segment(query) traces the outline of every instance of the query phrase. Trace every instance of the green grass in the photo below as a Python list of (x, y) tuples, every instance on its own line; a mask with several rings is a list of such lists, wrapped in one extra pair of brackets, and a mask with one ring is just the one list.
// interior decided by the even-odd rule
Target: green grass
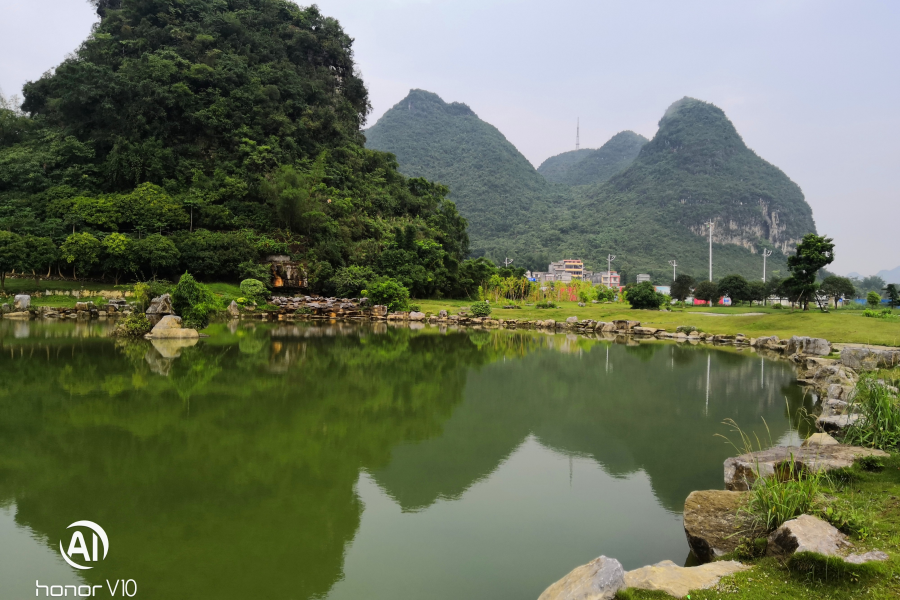
[[(634, 310), (624, 303), (590, 304), (579, 308), (575, 302), (560, 302), (555, 309), (537, 309), (532, 306), (524, 306), (520, 309), (503, 309), (492, 303), (492, 318), (533, 320), (540, 319), (565, 320), (569, 316), (600, 321), (624, 319), (641, 321), (645, 325), (673, 331), (680, 325), (692, 325), (707, 333), (730, 334), (743, 333), (750, 337), (776, 335), (783, 339), (796, 335), (826, 338), (831, 342), (857, 343), (892, 346), (900, 346), (900, 323), (864, 318), (859, 310), (832, 310), (828, 313), (822, 313), (817, 310), (804, 311), (778, 310), (767, 307), (692, 307), (684, 309), (675, 309), (670, 312)], [(471, 300), (418, 300), (414, 302), (419, 305), (423, 312), (436, 314), (443, 308), (454, 314), (472, 304)], [(765, 313), (757, 316), (740, 316), (746, 313)], [(700, 314), (709, 312), (728, 316), (715, 316)]]
[[(753, 569), (724, 579), (713, 589), (691, 591), (690, 600), (708, 600), (726, 597), (736, 600), (757, 600), (779, 598), (818, 600), (857, 598), (892, 599), (900, 597), (900, 455), (895, 454), (876, 470), (867, 470), (863, 465), (857, 465), (843, 473), (843, 478), (833, 478), (826, 487), (825, 494), (832, 506), (840, 506), (842, 511), (860, 516), (866, 526), (854, 528), (865, 531), (864, 539), (848, 530), (856, 553), (876, 549), (887, 552), (891, 558), (888, 562), (857, 566), (845, 564), (841, 561), (810, 554), (797, 556), (786, 562), (772, 557), (743, 561), (754, 565)], [(671, 598), (663, 593), (629, 589), (618, 594), (618, 600), (641, 600)]]

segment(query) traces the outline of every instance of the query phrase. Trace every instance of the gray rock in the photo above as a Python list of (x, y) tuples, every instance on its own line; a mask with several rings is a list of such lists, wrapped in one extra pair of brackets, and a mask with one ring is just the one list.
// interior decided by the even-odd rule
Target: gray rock
[(227, 311), (228, 316), (232, 318), (236, 318), (240, 316), (240, 312), (239, 305), (233, 300), (228, 307), (226, 313)]
[(546, 589), (540, 596), (538, 600), (612, 600), (618, 592), (626, 587), (623, 566), (615, 559), (601, 556), (585, 565), (578, 567)]
[(625, 583), (627, 587), (654, 591), (662, 591), (672, 596), (679, 597), (685, 597), (691, 590), (708, 589), (718, 584), (721, 578), (751, 568), (736, 561), (719, 561), (695, 567), (680, 567), (668, 559), (659, 563), (630, 571), (625, 574)]
[(734, 491), (746, 491), (757, 478), (757, 473), (763, 477), (773, 476), (777, 470), (782, 471), (793, 457), (796, 468), (805, 469), (812, 472), (827, 471), (851, 466), (855, 460), (867, 456), (890, 457), (885, 451), (838, 444), (834, 445), (798, 447), (779, 446), (726, 459), (724, 464), (725, 488)]
[(448, 311), (446, 310), (440, 310), (438, 316), (440, 318), (448, 318)]
[(26, 310), (30, 307), (31, 301), (31, 295), (16, 295), (14, 298), (14, 308), (17, 310)]
[(815, 338), (796, 336), (789, 339), (785, 350), (786, 354), (793, 354), (798, 353), (810, 355), (826, 356), (831, 353), (832, 346), (827, 340), (820, 338)]
[(578, 318), (575, 316), (571, 316), (566, 319), (566, 323), (573, 324), (577, 323), (578, 322)]
[(152, 299), (149, 307), (145, 313), (149, 315), (174, 315), (174, 310), (172, 304), (171, 296), (168, 294), (163, 294), (162, 296)]
[(821, 416), (816, 419), (816, 426), (820, 431), (828, 433), (840, 433), (857, 422), (861, 418), (857, 412), (853, 414), (842, 414), (827, 416)]
[(853, 564), (861, 564), (869, 562), (880, 562), (887, 561), (890, 559), (889, 555), (884, 552), (875, 550), (877, 551), (872, 551), (861, 554), (851, 554), (844, 558), (844, 561)]
[(826, 433), (815, 433), (805, 440), (803, 441), (802, 446), (817, 446), (838, 445), (839, 442)]
[(653, 335), (657, 333), (658, 329), (650, 327), (643, 327), (639, 326), (632, 329), (633, 333), (640, 335)]
[(734, 551), (745, 538), (755, 538), (764, 535), (764, 530), (757, 531), (738, 509), (747, 497), (748, 492), (738, 492), (722, 490), (693, 491), (685, 501), (683, 522), (686, 537), (691, 551), (701, 563), (710, 562), (723, 555)]
[(841, 351), (841, 362), (846, 366), (857, 371), (867, 371), (876, 370), (882, 368), (891, 368), (900, 364), (900, 350), (853, 347), (844, 347)]
[(813, 552), (828, 556), (841, 556), (851, 545), (846, 536), (828, 523), (816, 517), (805, 514), (786, 522), (772, 533), (768, 538), (767, 555), (787, 555), (799, 552)]
[(579, 302), (577, 305), (580, 307), (584, 307), (587, 305), (583, 302)]
[(421, 312), (418, 312), (414, 311), (409, 313), (409, 320), (412, 321), (421, 321), (425, 319), (425, 314)]

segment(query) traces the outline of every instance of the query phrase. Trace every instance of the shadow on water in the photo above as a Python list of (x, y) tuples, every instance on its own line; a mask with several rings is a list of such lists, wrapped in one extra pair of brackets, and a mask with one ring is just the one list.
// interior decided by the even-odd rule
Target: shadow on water
[[(296, 598), (324, 597), (345, 574), (344, 560), (364, 517), (362, 472), (408, 512), (421, 512), (444, 500), (456, 502), (518, 452), (527, 479), (529, 464), (569, 455), (569, 470), (599, 465), (606, 474), (626, 481), (644, 473), (660, 506), (677, 514), (691, 489), (722, 487), (722, 460), (733, 452), (717, 437), (725, 417), (759, 433), (764, 416), (775, 440), (797, 425), (791, 417), (804, 403), (788, 365), (732, 352), (664, 344), (624, 346), (573, 336), (500, 331), (446, 332), (431, 327), (416, 331), (383, 325), (265, 326), (246, 323), (214, 326), (213, 335), (193, 345), (111, 341), (103, 325), (0, 322), (0, 505), (15, 503), (17, 523), (56, 545), (71, 522), (87, 518), (102, 524), (117, 546), (106, 561), (80, 576), (93, 585), (124, 576), (140, 581), (142, 595), (153, 598), (282, 596)], [(445, 565), (463, 580), (466, 565)], [(383, 572), (385, 579), (411, 575)], [(454, 597), (454, 589), (434, 597)]]

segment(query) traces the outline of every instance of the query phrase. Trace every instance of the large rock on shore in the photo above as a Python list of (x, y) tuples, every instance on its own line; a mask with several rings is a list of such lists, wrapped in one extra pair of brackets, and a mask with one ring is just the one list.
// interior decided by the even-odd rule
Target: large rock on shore
[(814, 552), (828, 556), (841, 556), (852, 546), (845, 535), (828, 523), (816, 517), (804, 514), (794, 519), (786, 522), (768, 536), (767, 554), (776, 556), (792, 554), (798, 552)]
[(739, 509), (746, 500), (748, 492), (739, 492), (723, 490), (693, 491), (685, 501), (684, 512), (684, 529), (691, 552), (702, 563), (710, 562), (723, 555), (734, 551), (745, 538), (753, 539), (764, 536), (764, 530), (755, 527), (751, 521), (739, 513)]
[(844, 347), (841, 351), (841, 362), (846, 366), (857, 371), (869, 371), (884, 368), (891, 368), (900, 364), (900, 350), (857, 347)]
[(809, 355), (824, 356), (830, 354), (832, 348), (831, 343), (824, 339), (798, 336), (794, 336), (787, 341), (787, 345), (785, 349), (785, 354), (789, 355), (797, 353)]
[(626, 587), (623, 568), (617, 559), (600, 556), (589, 563), (578, 567), (550, 586), (541, 594), (538, 600), (612, 600), (618, 591)]
[(625, 574), (625, 583), (627, 587), (655, 591), (662, 591), (672, 596), (679, 597), (685, 597), (691, 590), (708, 589), (716, 585), (724, 577), (751, 568), (736, 561), (719, 561), (695, 567), (680, 567), (671, 561), (667, 560), (656, 564), (630, 571)]
[(21, 311), (27, 310), (31, 304), (31, 295), (16, 295), (14, 298), (14, 309)]
[(814, 472), (850, 467), (855, 460), (866, 456), (889, 457), (888, 453), (880, 450), (839, 444), (837, 445), (820, 445), (801, 447), (779, 446), (726, 459), (724, 466), (725, 486), (728, 491), (746, 491), (757, 478), (757, 470), (763, 478), (786, 472), (792, 457), (796, 468)]
[(166, 315), (158, 322), (146, 337), (149, 339), (186, 339), (199, 338), (199, 334), (196, 330), (183, 328), (181, 318), (173, 315)]

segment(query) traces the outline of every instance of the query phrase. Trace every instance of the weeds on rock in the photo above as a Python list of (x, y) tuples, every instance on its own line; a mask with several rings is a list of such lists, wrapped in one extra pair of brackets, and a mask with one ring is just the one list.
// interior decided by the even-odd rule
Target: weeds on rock
[(849, 409), (851, 413), (856, 409), (861, 415), (857, 422), (848, 428), (844, 438), (844, 443), (887, 450), (897, 450), (900, 446), (900, 403), (896, 394), (883, 382), (870, 375), (861, 378), (857, 384), (854, 396)]

